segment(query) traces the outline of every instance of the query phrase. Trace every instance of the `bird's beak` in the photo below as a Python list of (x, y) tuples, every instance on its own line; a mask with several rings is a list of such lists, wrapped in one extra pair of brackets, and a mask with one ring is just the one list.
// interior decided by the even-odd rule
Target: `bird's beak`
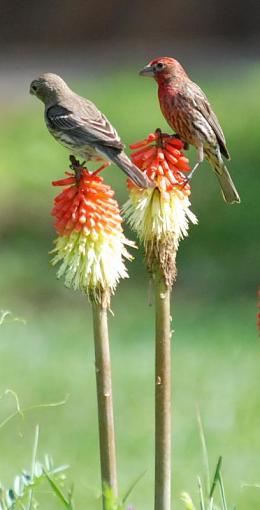
[(30, 85), (30, 87), (29, 91), (31, 95), (36, 95), (36, 85), (38, 84), (37, 80), (33, 80)]
[(148, 65), (143, 68), (143, 69), (139, 71), (139, 75), (141, 76), (154, 77), (154, 70), (152, 66)]

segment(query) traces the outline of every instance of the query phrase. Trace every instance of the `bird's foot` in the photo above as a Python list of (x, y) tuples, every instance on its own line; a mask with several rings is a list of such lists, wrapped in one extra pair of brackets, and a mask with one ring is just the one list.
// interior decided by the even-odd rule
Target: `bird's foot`
[(184, 189), (187, 184), (189, 184), (191, 179), (189, 178), (191, 177), (186, 175), (182, 177), (184, 177), (183, 183), (182, 181), (181, 189)]
[(184, 178), (182, 188), (183, 188), (189, 183), (190, 183), (191, 180), (200, 163), (199, 162), (195, 164), (195, 165), (189, 174), (187, 175), (182, 174), (182, 175)]
[(74, 155), (70, 155), (69, 159), (70, 159), (71, 164), (70, 167), (75, 173), (75, 175), (77, 183), (79, 183), (81, 177), (82, 169), (84, 166), (86, 162), (87, 161), (83, 161), (81, 164), (80, 161), (76, 159)]
[(86, 160), (81, 162), (80, 161), (76, 159), (74, 155), (70, 155), (70, 157), (69, 158), (71, 163), (70, 168), (73, 170), (84, 167), (86, 163)]
[(190, 181), (192, 178), (192, 177), (196, 171), (200, 164), (200, 162), (197, 162), (191, 171), (188, 175), (189, 176), (187, 176)]
[(158, 128), (155, 130), (155, 134), (157, 135), (156, 143), (157, 147), (163, 147), (163, 134), (160, 128)]

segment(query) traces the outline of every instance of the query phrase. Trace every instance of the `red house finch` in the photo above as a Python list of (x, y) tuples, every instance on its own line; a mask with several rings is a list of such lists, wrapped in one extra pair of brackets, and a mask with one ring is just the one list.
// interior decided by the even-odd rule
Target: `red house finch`
[(224, 164), (221, 154), (226, 158), (230, 159), (224, 135), (218, 120), (211, 107), (205, 95), (196, 83), (191, 81), (182, 67), (179, 62), (172, 58), (164, 57), (152, 61), (140, 71), (140, 75), (145, 76), (154, 77), (158, 84), (158, 94), (161, 110), (170, 127), (178, 134), (183, 141), (196, 147), (198, 155), (198, 160), (189, 177), (203, 160), (205, 155), (215, 172), (219, 181), (225, 201), (229, 203), (240, 202), (240, 198), (227, 169)]
[(130, 160), (124, 152), (124, 147), (116, 131), (106, 117), (97, 108), (92, 102), (81, 97), (72, 91), (64, 81), (57, 75), (51, 73), (47, 73), (42, 75), (31, 83), (30, 88), (30, 93), (37, 96), (45, 105), (45, 121), (48, 129), (55, 139), (74, 153), (81, 156), (86, 160), (113, 162), (119, 167), (139, 186), (145, 188), (149, 186), (150, 184), (147, 178)]

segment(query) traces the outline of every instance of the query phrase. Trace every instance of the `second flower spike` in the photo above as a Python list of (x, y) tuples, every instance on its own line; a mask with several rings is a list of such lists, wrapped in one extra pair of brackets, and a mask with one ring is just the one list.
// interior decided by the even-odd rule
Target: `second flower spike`
[(191, 192), (190, 185), (185, 175), (190, 169), (188, 160), (183, 153), (183, 142), (176, 137), (161, 133), (159, 129), (145, 139), (130, 146), (133, 150), (132, 159), (135, 163), (149, 178), (155, 185), (154, 189), (139, 189), (129, 180), (128, 185), (130, 192), (129, 199), (124, 208), (125, 212), (130, 224), (137, 233), (140, 240), (144, 246), (148, 270), (153, 271), (159, 264), (167, 285), (171, 287), (176, 274), (175, 258), (180, 239), (188, 235), (189, 222), (196, 224), (197, 219), (190, 209), (190, 202), (189, 197)]

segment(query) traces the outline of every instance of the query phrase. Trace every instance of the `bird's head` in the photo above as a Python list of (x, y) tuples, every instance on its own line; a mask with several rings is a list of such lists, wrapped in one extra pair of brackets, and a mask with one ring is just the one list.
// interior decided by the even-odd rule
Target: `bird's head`
[(164, 81), (170, 79), (178, 78), (186, 76), (186, 74), (183, 68), (180, 63), (176, 60), (172, 58), (168, 57), (162, 57), (151, 61), (139, 72), (139, 75), (153, 78), (159, 83)]
[(58, 98), (62, 96), (64, 92), (70, 90), (69, 88), (62, 78), (55, 74), (51, 73), (46, 73), (41, 75), (36, 79), (31, 82), (30, 89), (30, 94), (34, 95), (38, 98), (45, 104), (49, 104), (53, 102), (57, 102)]

